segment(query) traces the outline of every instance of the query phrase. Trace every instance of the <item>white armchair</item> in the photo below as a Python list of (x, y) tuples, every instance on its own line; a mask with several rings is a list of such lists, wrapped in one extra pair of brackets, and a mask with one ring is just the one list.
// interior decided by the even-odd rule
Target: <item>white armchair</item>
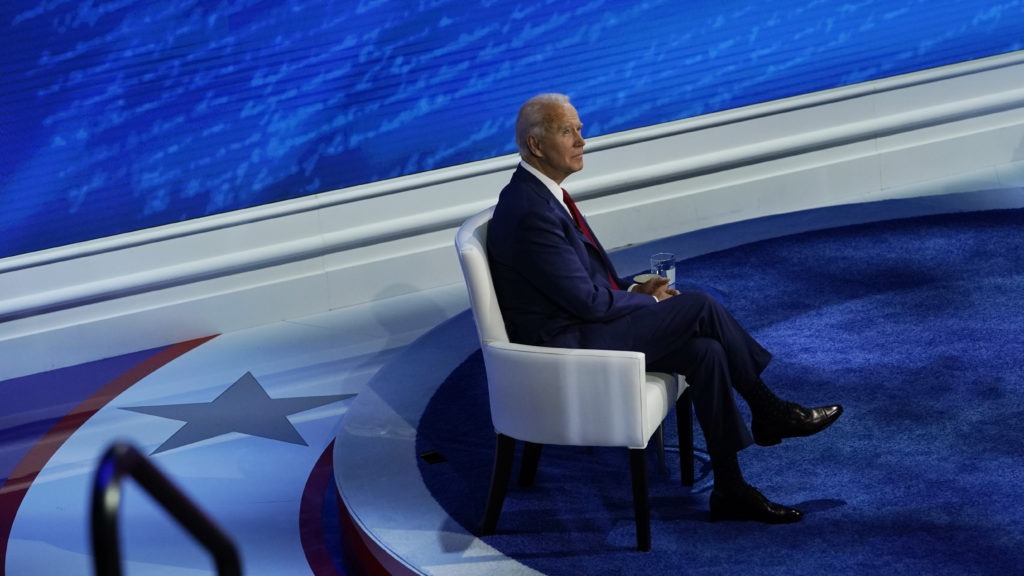
[(456, 234), (456, 244), (480, 341), (487, 376), (491, 416), (497, 436), (495, 463), (481, 531), (485, 534), (494, 533), (505, 497), (517, 439), (526, 443), (519, 483), (527, 485), (533, 482), (542, 444), (629, 447), (638, 549), (650, 549), (650, 523), (647, 490), (646, 448), (664, 420), (674, 404), (676, 408), (683, 484), (693, 483), (692, 410), (686, 383), (681, 376), (646, 371), (644, 353), (621, 351), (554, 348), (510, 343), (496, 296), (486, 252), (487, 229), (494, 207), (466, 219)]

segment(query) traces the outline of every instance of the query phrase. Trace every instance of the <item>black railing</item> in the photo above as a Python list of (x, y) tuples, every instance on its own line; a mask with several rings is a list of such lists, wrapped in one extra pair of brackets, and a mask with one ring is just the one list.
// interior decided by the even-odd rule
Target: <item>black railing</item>
[(130, 476), (182, 526), (212, 554), (219, 576), (241, 576), (240, 560), (234, 544), (200, 509), (142, 454), (129, 444), (115, 443), (106, 452), (100, 462), (95, 475), (92, 495), (91, 528), (94, 562), (97, 576), (122, 576), (118, 523), (121, 495), (121, 485), (124, 477)]

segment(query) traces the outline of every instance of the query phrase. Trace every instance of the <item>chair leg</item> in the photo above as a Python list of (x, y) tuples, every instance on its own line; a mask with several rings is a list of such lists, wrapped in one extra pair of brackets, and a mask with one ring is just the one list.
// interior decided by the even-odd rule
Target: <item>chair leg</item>
[(676, 414), (678, 435), (681, 477), (681, 483), (686, 486), (693, 486), (695, 474), (694, 466), (692, 401), (691, 390), (687, 387), (676, 402)]
[(542, 445), (525, 441), (519, 479), (519, 485), (523, 487), (528, 487), (533, 485), (538, 467), (542, 449)]
[(654, 435), (657, 448), (657, 457), (660, 471), (664, 473), (667, 469), (665, 454), (664, 425), (662, 425), (657, 428)]
[(646, 451), (642, 449), (630, 449), (630, 459), (637, 542), (638, 549), (642, 551), (649, 551), (651, 546), (650, 518), (646, 464)]
[(507, 491), (509, 479), (511, 474), (515, 448), (515, 440), (508, 436), (498, 433), (496, 443), (496, 448), (494, 464), (490, 486), (482, 524), (482, 535), (488, 535), (494, 533)]

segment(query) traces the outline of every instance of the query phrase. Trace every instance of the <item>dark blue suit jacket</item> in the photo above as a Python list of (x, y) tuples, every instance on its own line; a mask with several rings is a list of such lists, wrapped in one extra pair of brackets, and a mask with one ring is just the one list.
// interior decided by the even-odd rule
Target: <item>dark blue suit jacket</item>
[[(487, 249), (498, 298), (510, 339), (514, 342), (529, 344), (546, 344), (555, 339), (559, 346), (574, 347), (580, 345), (579, 330), (584, 325), (608, 322), (658, 302), (649, 295), (631, 293), (625, 290), (633, 281), (619, 277), (602, 246), (591, 243), (577, 226), (567, 211), (538, 178), (520, 166), (501, 193), (488, 229)], [(611, 288), (609, 273), (616, 278), (621, 290)]]

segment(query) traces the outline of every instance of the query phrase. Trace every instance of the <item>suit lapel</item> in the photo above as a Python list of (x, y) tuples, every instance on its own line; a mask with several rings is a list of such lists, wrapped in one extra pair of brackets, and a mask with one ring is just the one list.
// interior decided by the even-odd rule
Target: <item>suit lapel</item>
[(604, 268), (610, 276), (617, 277), (615, 269), (599, 240), (594, 243), (587, 236), (576, 224), (566, 207), (559, 202), (543, 183), (525, 169), (520, 166), (514, 175), (523, 179), (524, 185), (530, 189), (550, 211), (557, 213), (564, 221), (569, 228), (574, 231), (576, 236), (588, 252), (592, 251)]

